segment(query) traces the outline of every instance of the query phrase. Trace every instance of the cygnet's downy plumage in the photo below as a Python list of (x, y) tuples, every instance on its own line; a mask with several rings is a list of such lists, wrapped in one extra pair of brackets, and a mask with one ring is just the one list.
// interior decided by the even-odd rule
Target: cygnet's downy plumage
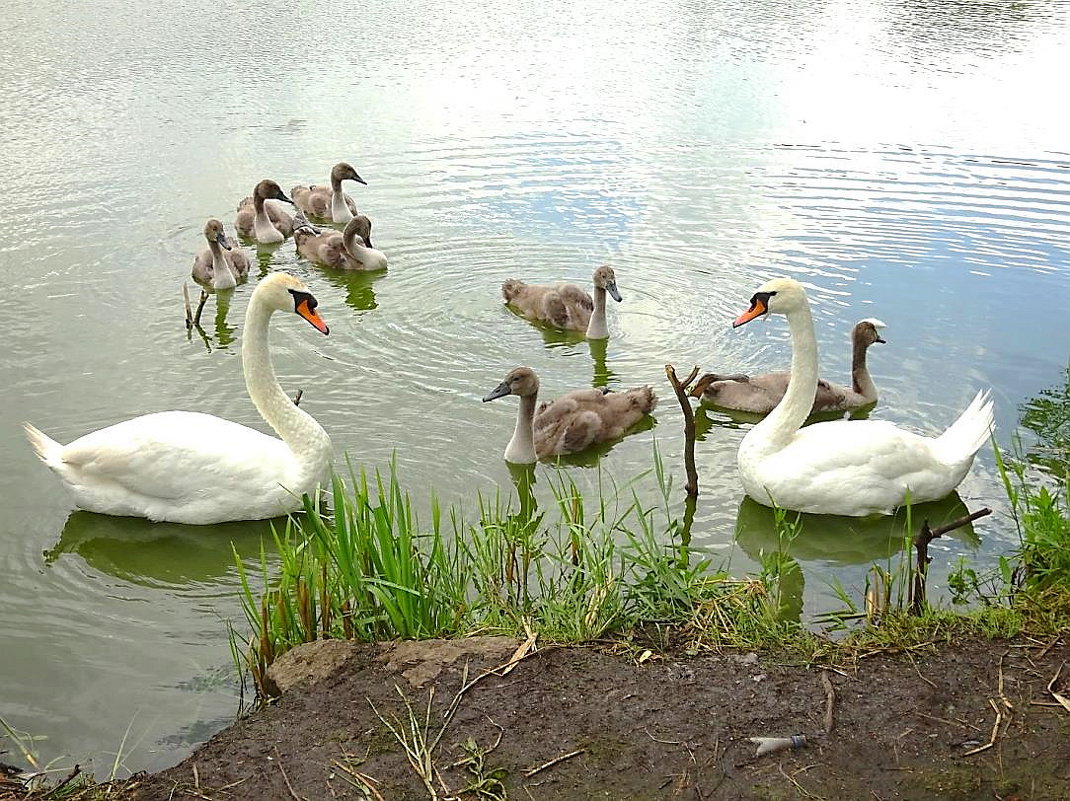
[(509, 372), (500, 384), (483, 398), (484, 402), (511, 395), (519, 395), (520, 401), (516, 426), (504, 454), (506, 461), (520, 464), (533, 463), (537, 460), (580, 452), (597, 444), (617, 440), (656, 407), (657, 399), (652, 389), (646, 386), (615, 392), (595, 388), (576, 390), (536, 407), (540, 379), (530, 367), (518, 367)]
[(281, 242), (292, 234), (293, 226), (292, 216), (277, 204), (269, 201), (281, 201), (292, 204), (292, 200), (286, 196), (275, 181), (265, 178), (257, 184), (252, 195), (242, 199), (238, 206), (235, 227), (240, 236), (253, 239), (262, 244), (273, 244)]
[(501, 289), (504, 300), (530, 320), (541, 322), (559, 329), (585, 332), (586, 337), (592, 339), (603, 339), (609, 336), (605, 310), (605, 298), (607, 293), (620, 303), (622, 299), (618, 290), (614, 271), (608, 264), (597, 268), (593, 274), (594, 297), (576, 285), (567, 283), (552, 285), (532, 285), (518, 279), (510, 279), (504, 282)]
[[(331, 169), (330, 186), (318, 185), (297, 185), (291, 188), (291, 194), (297, 207), (306, 214), (337, 223), (346, 223), (359, 213), (352, 197), (342, 191), (342, 181), (351, 179), (366, 186), (366, 182), (351, 165), (345, 162), (340, 162)], [(371, 240), (365, 239), (369, 247)]]
[[(768, 414), (783, 398), (791, 376), (790, 371), (778, 371), (754, 376), (739, 374), (724, 375), (709, 373), (702, 376), (690, 391), (691, 396), (700, 397), (702, 402), (721, 408), (758, 414)], [(886, 342), (879, 334), (886, 324), (874, 318), (868, 318), (858, 322), (852, 330), (852, 387), (847, 387), (819, 378), (811, 414), (852, 411), (871, 406), (878, 401), (877, 388), (868, 370), (866, 358), (868, 348), (873, 344)]]
[(213, 218), (207, 221), (203, 231), (209, 247), (196, 257), (191, 273), (193, 278), (199, 282), (209, 285), (216, 289), (225, 289), (232, 288), (247, 278), (250, 266), (247, 254), (239, 247), (235, 247), (227, 237), (222, 222)]
[(365, 216), (359, 214), (351, 219), (342, 232), (319, 228), (309, 223), (299, 209), (295, 216), (294, 238), (299, 254), (310, 261), (325, 266), (341, 269), (371, 271), (387, 268), (387, 257), (380, 251), (365, 245), (371, 230), (371, 221)]

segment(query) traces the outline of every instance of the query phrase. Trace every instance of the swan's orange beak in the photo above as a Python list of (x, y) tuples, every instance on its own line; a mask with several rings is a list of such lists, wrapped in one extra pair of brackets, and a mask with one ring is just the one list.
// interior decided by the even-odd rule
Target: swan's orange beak
[(296, 306), (295, 311), (314, 326), (317, 330), (324, 334), (329, 334), (329, 328), (323, 320), (315, 310), (311, 308), (307, 299), (302, 299)]
[(732, 324), (733, 328), (738, 327), (766, 313), (768, 309), (765, 298), (755, 295), (752, 299), (751, 305), (749, 309), (734, 320)]

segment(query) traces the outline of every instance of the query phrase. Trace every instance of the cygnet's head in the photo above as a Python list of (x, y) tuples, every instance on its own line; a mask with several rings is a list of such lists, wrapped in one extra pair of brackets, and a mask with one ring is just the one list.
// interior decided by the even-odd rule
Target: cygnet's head
[(331, 175), (332, 182), (339, 183), (344, 180), (354, 180), (362, 184), (366, 185), (366, 181), (362, 179), (352, 166), (345, 162), (339, 162), (332, 168)]
[(539, 388), (539, 381), (537, 375), (530, 367), (517, 367), (510, 371), (500, 384), (483, 398), (483, 402), (489, 401), (510, 395), (516, 395), (522, 397), (528, 397), (537, 395)]
[(227, 250), (233, 249), (226, 236), (224, 226), (220, 220), (212, 218), (206, 222), (203, 232), (205, 237), (210, 243), (215, 242)]
[(254, 190), (254, 195), (263, 199), (277, 199), (292, 204), (293, 202), (282, 190), (280, 186), (274, 181), (269, 179), (264, 179), (257, 184)]
[(602, 265), (595, 270), (593, 274), (593, 283), (596, 288), (604, 289), (616, 301), (620, 302), (622, 298), (617, 288), (614, 270), (608, 265)]
[(854, 327), (852, 333), (853, 340), (860, 343), (865, 347), (878, 343), (885, 344), (885, 340), (880, 336), (880, 330), (886, 327), (885, 323), (875, 318), (867, 318), (858, 322)]

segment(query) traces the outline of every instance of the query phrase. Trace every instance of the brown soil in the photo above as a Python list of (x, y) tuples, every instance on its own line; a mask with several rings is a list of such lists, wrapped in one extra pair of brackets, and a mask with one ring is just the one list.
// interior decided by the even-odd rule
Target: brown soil
[[(139, 782), (138, 799), (425, 799), (429, 798), (512, 799), (1064, 799), (1070, 798), (1070, 710), (1060, 706), (1047, 684), (1062, 670), (1052, 690), (1070, 696), (1070, 656), (1064, 640), (1049, 644), (976, 642), (869, 657), (843, 673), (789, 665), (750, 654), (638, 659), (593, 648), (550, 648), (528, 655), (505, 676), (488, 674), (464, 691), (431, 759), (433, 797), (382, 719), (412, 738), (406, 698), (421, 728), (432, 698), (427, 740), (433, 742), (467, 671), (468, 681), (508, 661), (519, 643), (498, 638), (369, 645), (333, 643), (320, 647), (324, 654), (297, 651), (287, 660), (296, 671), (276, 673), (281, 687), (298, 680), (278, 701), (215, 736), (178, 766)], [(805, 747), (759, 756), (750, 737), (805, 735)]]

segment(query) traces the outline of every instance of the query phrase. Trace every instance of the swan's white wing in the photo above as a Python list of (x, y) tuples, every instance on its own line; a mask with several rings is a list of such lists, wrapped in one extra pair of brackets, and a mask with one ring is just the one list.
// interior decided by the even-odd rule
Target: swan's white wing
[[(908, 494), (916, 500), (931, 500), (945, 496), (962, 477), (949, 475), (948, 467), (937, 459), (932, 448), (934, 440), (899, 428), (887, 421), (835, 421), (802, 428), (785, 448), (763, 460), (759, 479), (777, 503), (802, 511), (819, 511), (838, 514), (864, 514), (870, 511), (888, 511), (904, 502)], [(809, 500), (820, 499), (820, 508), (811, 509)]]
[(257, 486), (256, 478), (268, 475), (280, 476), (291, 455), (286, 445), (280, 440), (239, 424), (210, 415), (192, 412), (171, 411), (137, 417), (88, 434), (64, 447), (62, 457), (68, 479), (80, 484), (102, 481), (114, 482), (137, 494), (160, 499), (179, 499), (204, 490), (221, 480), (231, 484)]

